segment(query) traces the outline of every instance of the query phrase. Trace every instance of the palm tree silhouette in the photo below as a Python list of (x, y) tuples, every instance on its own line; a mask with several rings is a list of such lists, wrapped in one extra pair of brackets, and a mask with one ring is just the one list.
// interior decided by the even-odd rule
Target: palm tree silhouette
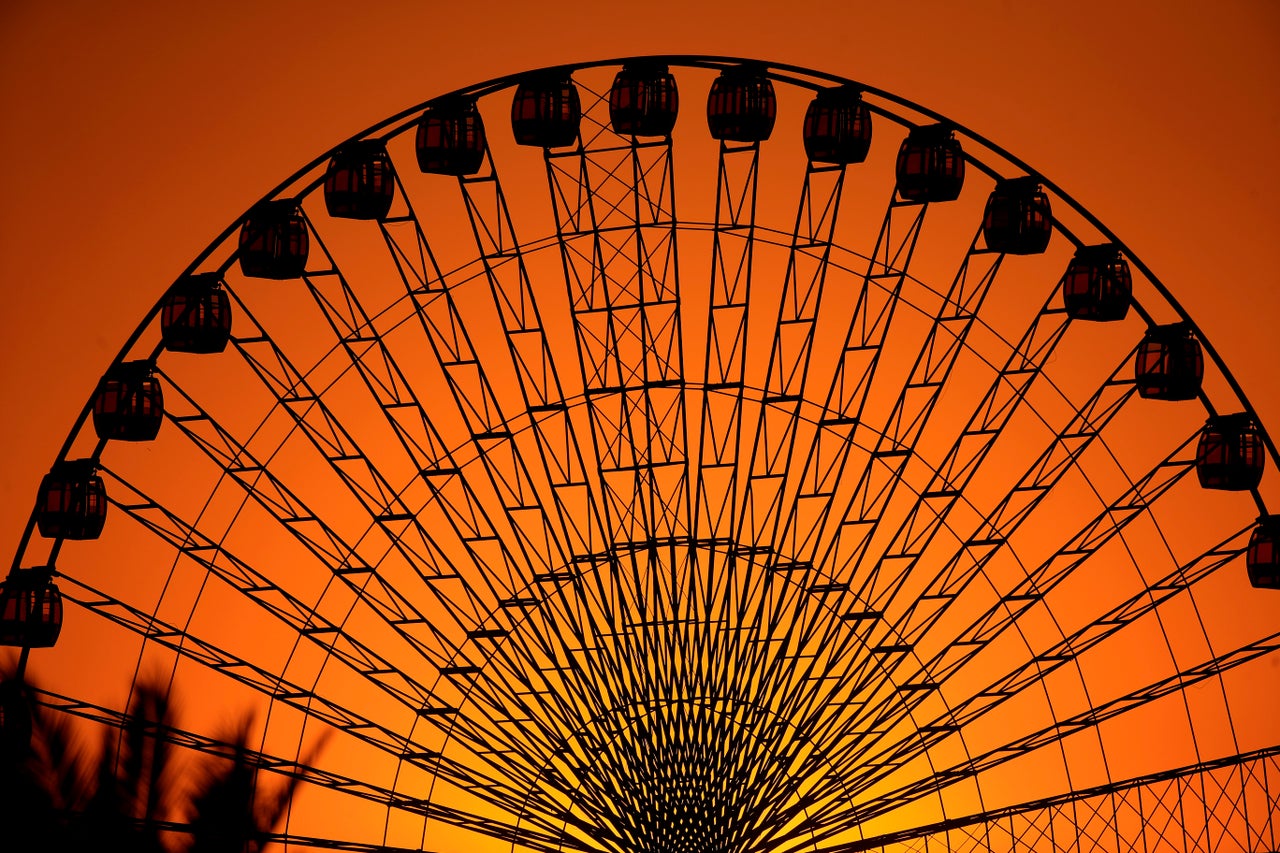
[(242, 718), (230, 739), (228, 755), (203, 757), (193, 772), (184, 772), (170, 736), (176, 731), (174, 703), (156, 679), (138, 682), (122, 728), (108, 728), (95, 764), (69, 718), (38, 701), (39, 689), (8, 676), (0, 684), (0, 721), (4, 736), (0, 746), (0, 825), (5, 851), (52, 853), (91, 850), (126, 850), (138, 853), (256, 853), (264, 849), (289, 808), (301, 777), (294, 773), (282, 787), (269, 791), (259, 785), (257, 764), (250, 744), (253, 725), (251, 717)]
[(283, 788), (269, 794), (258, 791), (257, 770), (250, 758), (251, 754), (249, 747), (251, 720), (246, 719), (240, 725), (232, 741), (234, 747), (232, 755), (206, 776), (201, 787), (191, 797), (189, 823), (192, 839), (189, 853), (258, 853), (266, 844), (269, 836), (285, 816), (301, 778), (293, 774)]
[(107, 731), (98, 763), (95, 789), (82, 816), (72, 822), (82, 842), (92, 846), (104, 839), (117, 845), (106, 849), (135, 850), (139, 853), (167, 853), (156, 825), (169, 813), (176, 778), (171, 769), (172, 744), (160, 734), (172, 726), (172, 709), (167, 695), (154, 682), (142, 682), (135, 691), (123, 730), (118, 733)]

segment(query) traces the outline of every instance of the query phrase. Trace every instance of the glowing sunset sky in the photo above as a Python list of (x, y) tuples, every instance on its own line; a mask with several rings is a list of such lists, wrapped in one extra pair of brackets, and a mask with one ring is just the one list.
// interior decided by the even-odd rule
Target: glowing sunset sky
[[(952, 119), (1016, 155), (1084, 205), (1158, 275), (1225, 360), (1274, 436), (1280, 432), (1280, 213), (1280, 164), (1275, 157), (1280, 121), (1280, 6), (1263, 0), (1207, 5), (1193, 2), (1040, 4), (1011, 2), (870, 4), (777, 0), (767, 3), (525, 4), (385, 3), (363, 9), (333, 2), (226, 3), (200, 11), (142, 1), (123, 9), (95, 4), (9, 3), (0, 14), (0, 137), (7, 191), (0, 202), (0, 386), (7, 401), (0, 436), (10, 452), (0, 471), (0, 555), (13, 554), (39, 482), (100, 375), (139, 320), (189, 262), (253, 203), (298, 168), (355, 132), (430, 97), (487, 79), (549, 65), (646, 54), (695, 54), (751, 57), (838, 74), (909, 99)], [(1274, 495), (1280, 472), (1271, 470), (1262, 492)], [(701, 112), (701, 98), (690, 97), (681, 108)]]
[(0, 95), (6, 190), (0, 206), (0, 274), (6, 302), (0, 321), (8, 417), (0, 420), (0, 440), (13, 450), (0, 477), (0, 547), (12, 554), (36, 485), (106, 363), (170, 280), (246, 207), (299, 166), (355, 131), (427, 97), (491, 77), (550, 64), (651, 52), (752, 56), (837, 73), (911, 98), (987, 136), (1048, 176), (1110, 226), (1165, 282), (1221, 352), (1271, 429), (1280, 418), (1279, 231), (1280, 169), (1272, 152), (1280, 131), (1280, 9), (1268, 2), (1195, 3), (1084, 2), (1061, 5), (1004, 2), (884, 4), (803, 2), (596, 4), (591, 2), (472, 4), (385, 3), (360, 10), (339, 3), (222, 3), (195, 11), (153, 1), (126, 5), (9, 3), (0, 14)]

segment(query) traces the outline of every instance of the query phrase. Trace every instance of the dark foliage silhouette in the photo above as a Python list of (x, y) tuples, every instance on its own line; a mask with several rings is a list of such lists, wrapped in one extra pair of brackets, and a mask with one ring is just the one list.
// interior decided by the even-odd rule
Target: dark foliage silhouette
[[(67, 715), (51, 710), (37, 699), (39, 690), (6, 677), (2, 688), (23, 700), (6, 706), (12, 718), (6, 721), (4, 745), (0, 752), (0, 824), (6, 831), (5, 851), (53, 853), (92, 850), (126, 850), (135, 853), (256, 853), (263, 850), (287, 811), (300, 779), (292, 776), (283, 786), (259, 789), (257, 771), (250, 746), (252, 719), (246, 717), (235, 728), (229, 756), (206, 756), (194, 764), (183, 763), (166, 734), (175, 730), (175, 705), (156, 680), (138, 682), (123, 728), (107, 728), (101, 750), (94, 757)], [(25, 713), (31, 724), (28, 730), (17, 712)]]
[(291, 776), (283, 788), (270, 793), (258, 791), (256, 769), (250, 759), (249, 741), (252, 721), (246, 720), (240, 726), (233, 739), (234, 751), (230, 758), (217, 760), (214, 767), (207, 771), (198, 791), (191, 798), (189, 821), (192, 841), (189, 853), (256, 853), (265, 847), (268, 834), (276, 828), (284, 817), (299, 781), (299, 777)]

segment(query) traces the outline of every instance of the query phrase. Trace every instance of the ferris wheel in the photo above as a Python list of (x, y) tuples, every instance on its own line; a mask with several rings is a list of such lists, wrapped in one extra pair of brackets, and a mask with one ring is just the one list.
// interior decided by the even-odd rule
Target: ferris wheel
[(0, 643), (15, 647), (34, 702), (107, 730), (128, 725), (126, 685), (158, 673), (187, 704), (182, 726), (159, 733), (183, 752), (225, 754), (227, 714), (255, 709), (262, 729), (252, 758), (263, 774), (302, 780), (279, 841), (294, 849), (723, 853), (978, 850), (1274, 850), (1280, 843), (1279, 516), (1268, 515), (1264, 479), (1280, 455), (1226, 365), (1155, 274), (1079, 203), (999, 146), (924, 107), (853, 81), (797, 67), (718, 57), (651, 57), (549, 68), (486, 82), (405, 110), (316, 158), (232, 223), (167, 289), (106, 371), (48, 474), (0, 597)]

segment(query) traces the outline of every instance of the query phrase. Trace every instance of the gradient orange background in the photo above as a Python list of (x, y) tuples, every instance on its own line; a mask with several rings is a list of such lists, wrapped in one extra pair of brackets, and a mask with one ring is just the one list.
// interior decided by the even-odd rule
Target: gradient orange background
[(647, 53), (702, 53), (758, 57), (841, 74), (918, 101), (982, 133), (1048, 176), (1105, 222), (1161, 277), (1217, 347), (1274, 433), (1280, 420), (1280, 276), (1280, 165), (1274, 153), (1280, 130), (1280, 6), (1271, 2), (1077, 2), (1051, 5), (1008, 2), (876, 4), (797, 0), (785, 3), (381, 3), (364, 10), (333, 2), (223, 3), (181, 8), (159, 2), (116, 4), (9, 2), (0, 13), (0, 157), (6, 188), (0, 199), (0, 358), (5, 417), (0, 418), (0, 444), (9, 449), (0, 472), (0, 554), (12, 555), (37, 484), (99, 376), (140, 318), (187, 263), (250, 204), (303, 163), (373, 122), (431, 96), (491, 77), (550, 64)]
[(1211, 17), (1202, 2), (1033, 4), (988, 1), (968, 4), (922, 2), (874, 9), (851, 3), (474, 4), (387, 3), (367, 11), (336, 3), (236, 3), (198, 11), (145, 2), (121, 10), (89, 4), (10, 3), (0, 15), (0, 134), (7, 190), (0, 205), (0, 341), (6, 418), (0, 419), (0, 440), (9, 450), (0, 473), (0, 556), (11, 559), (39, 481), (101, 373), (145, 312), (186, 264), (250, 204), (305, 162), (375, 121), (442, 92), (493, 77), (550, 64), (650, 53), (693, 53), (756, 57), (840, 74), (909, 98), (954, 119), (1014, 153), (1083, 203), (1158, 274), (1217, 347), (1272, 432), (1280, 431), (1279, 217), (1280, 171), (1275, 155), (1280, 123), (1280, 6), (1267, 2), (1217, 4)]

